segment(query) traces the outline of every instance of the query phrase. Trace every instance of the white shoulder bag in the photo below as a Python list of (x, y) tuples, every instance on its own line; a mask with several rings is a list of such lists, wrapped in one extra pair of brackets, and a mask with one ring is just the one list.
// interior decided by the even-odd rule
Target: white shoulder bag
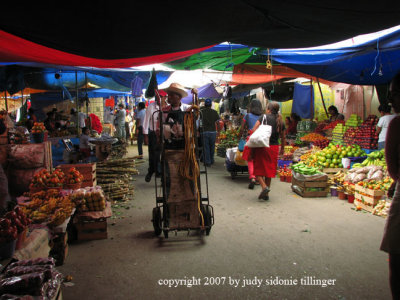
[(264, 120), (267, 124), (267, 120), (266, 115), (264, 115), (261, 123), (257, 129), (256, 130), (256, 131), (251, 134), (247, 142), (246, 141), (246, 145), (250, 148), (269, 147), (270, 137), (272, 132), (272, 128), (270, 125), (266, 124), (264, 126)]

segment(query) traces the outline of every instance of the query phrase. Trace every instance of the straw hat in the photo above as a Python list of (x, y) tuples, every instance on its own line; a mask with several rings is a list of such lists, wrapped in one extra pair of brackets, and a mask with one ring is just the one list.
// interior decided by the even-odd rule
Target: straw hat
[(183, 98), (187, 96), (188, 96), (188, 94), (185, 89), (181, 84), (177, 83), (171, 83), (169, 87), (165, 89), (164, 89), (167, 93), (169, 92), (173, 92), (179, 94)]

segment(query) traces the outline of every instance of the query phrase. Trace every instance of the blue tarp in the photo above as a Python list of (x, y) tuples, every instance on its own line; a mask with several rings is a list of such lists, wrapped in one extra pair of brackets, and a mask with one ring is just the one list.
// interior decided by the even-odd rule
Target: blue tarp
[[(213, 84), (214, 83), (210, 83), (198, 88), (198, 97), (201, 98), (220, 98), (221, 96), (216, 90)], [(182, 103), (186, 103), (187, 104), (192, 103), (193, 97), (191, 91), (186, 91), (188, 92), (188, 96), (184, 98), (181, 99)]]
[(296, 83), (295, 82), (294, 89), (293, 97), (292, 112), (298, 114), (301, 118), (305, 119), (309, 119), (313, 117), (312, 113), (313, 111), (312, 104), (314, 101), (314, 97), (313, 90), (311, 85), (303, 85)]
[[(331, 81), (362, 85), (376, 85), (388, 83), (394, 75), (400, 71), (400, 29), (394, 31), (364, 43), (348, 47), (335, 49), (317, 49), (313, 48), (307, 49), (274, 49), (270, 51), (271, 57), (274, 61), (282, 64), (301, 72), (320, 78)], [(266, 49), (257, 51), (257, 53), (267, 55), (269, 52)]]

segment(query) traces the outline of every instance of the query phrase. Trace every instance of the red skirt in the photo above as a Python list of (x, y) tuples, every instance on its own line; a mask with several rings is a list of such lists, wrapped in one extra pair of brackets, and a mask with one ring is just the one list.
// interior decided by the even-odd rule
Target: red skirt
[(252, 149), (253, 153), (254, 175), (257, 176), (261, 176), (270, 178), (274, 178), (276, 175), (278, 160), (280, 145), (270, 145), (270, 147), (256, 148)]

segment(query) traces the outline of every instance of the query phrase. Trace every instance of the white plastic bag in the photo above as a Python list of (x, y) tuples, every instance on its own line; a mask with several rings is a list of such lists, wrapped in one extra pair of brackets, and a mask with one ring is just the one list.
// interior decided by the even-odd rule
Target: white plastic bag
[(264, 124), (264, 120), (266, 123), (266, 116), (264, 115), (261, 123), (254, 133), (253, 132), (246, 143), (246, 145), (250, 148), (270, 147), (269, 146), (270, 137), (272, 132), (272, 128), (269, 124)]

